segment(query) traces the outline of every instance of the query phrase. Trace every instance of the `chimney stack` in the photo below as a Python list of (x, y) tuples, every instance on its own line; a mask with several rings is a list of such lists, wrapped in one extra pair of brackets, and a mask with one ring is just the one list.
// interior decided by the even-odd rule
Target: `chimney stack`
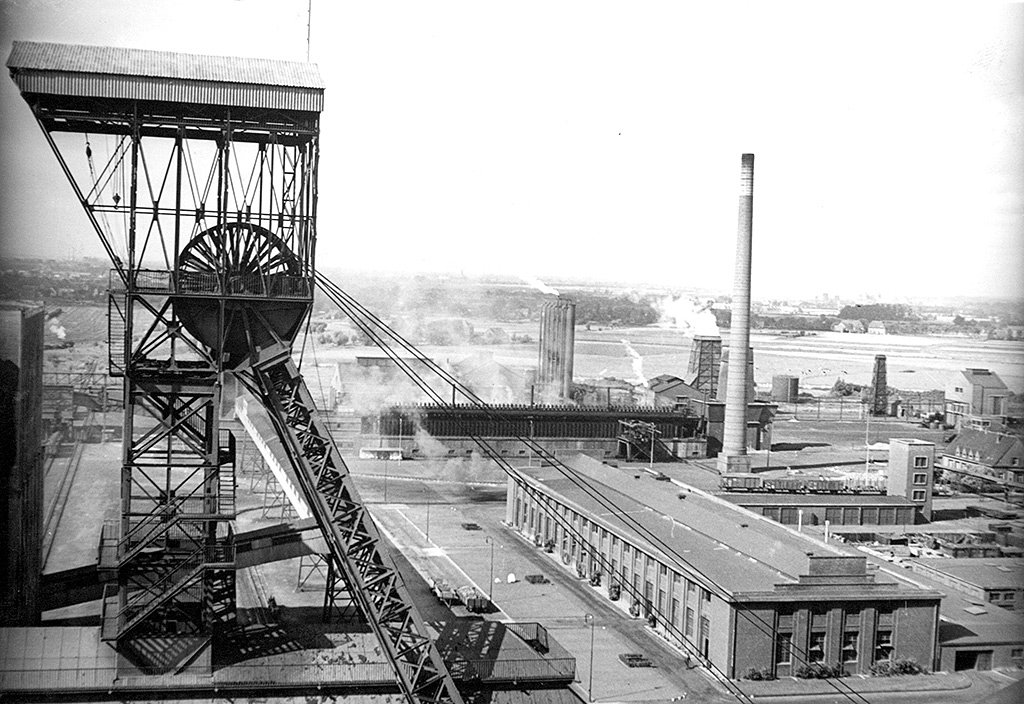
[(732, 298), (725, 417), (722, 451), (719, 458), (719, 472), (724, 473), (749, 472), (751, 467), (747, 449), (746, 429), (748, 406), (747, 401), (751, 274), (754, 154), (742, 154), (741, 165), (738, 222), (733, 294)]

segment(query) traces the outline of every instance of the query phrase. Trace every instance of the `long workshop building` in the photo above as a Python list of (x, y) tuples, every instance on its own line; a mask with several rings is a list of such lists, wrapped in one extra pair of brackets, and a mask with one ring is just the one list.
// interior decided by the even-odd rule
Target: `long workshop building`
[(618, 590), (634, 615), (646, 616), (655, 629), (683, 650), (732, 679), (765, 669), (780, 677), (794, 674), (802, 665), (841, 665), (849, 673), (866, 673), (875, 664), (899, 658), (913, 659), (927, 670), (938, 667), (939, 607), (942, 593), (893, 576), (867, 563), (866, 558), (820, 541), (696, 489), (635, 468), (615, 468), (580, 454), (568, 462), (575, 476), (570, 480), (552, 466), (523, 468), (521, 481), (509, 480), (506, 521), (538, 545), (546, 545), (586, 577), (601, 573), (600, 581), (611, 597)]

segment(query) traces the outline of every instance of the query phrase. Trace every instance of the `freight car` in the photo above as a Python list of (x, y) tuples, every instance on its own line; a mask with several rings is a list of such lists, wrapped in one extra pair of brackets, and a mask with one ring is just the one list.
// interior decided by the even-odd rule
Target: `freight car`
[(720, 489), (729, 492), (772, 493), (850, 494), (886, 494), (885, 485), (876, 477), (868, 478), (815, 477), (800, 476), (765, 478), (758, 475), (748, 474), (726, 474), (720, 478)]

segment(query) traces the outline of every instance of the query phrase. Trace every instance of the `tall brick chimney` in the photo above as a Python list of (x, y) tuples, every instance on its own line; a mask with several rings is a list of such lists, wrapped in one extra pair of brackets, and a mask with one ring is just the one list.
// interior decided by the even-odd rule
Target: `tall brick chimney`
[(741, 165), (738, 223), (733, 292), (732, 299), (725, 416), (722, 451), (719, 457), (719, 473), (749, 472), (751, 467), (747, 449), (746, 427), (747, 415), (748, 360), (750, 329), (750, 311), (754, 154), (742, 154)]

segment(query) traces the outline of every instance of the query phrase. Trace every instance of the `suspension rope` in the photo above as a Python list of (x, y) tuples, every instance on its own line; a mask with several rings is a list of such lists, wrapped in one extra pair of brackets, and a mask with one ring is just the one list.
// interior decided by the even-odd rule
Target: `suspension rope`
[[(372, 340), (436, 403), (447, 412), (452, 413), (443, 398), (423, 381), (411, 366), (395, 354), (383, 337), (375, 332), (374, 328), (379, 329), (431, 370), (462, 393), (472, 404), (485, 411), (492, 419), (508, 421), (508, 417), (494, 410), (467, 387), (430, 359), (355, 300), (321, 274), (317, 273), (317, 284), (363, 331)], [(675, 560), (678, 566), (684, 566), (703, 578), (714, 587), (713, 592), (725, 601), (729, 599), (724, 589), (700, 570), (687, 562), (683, 556), (622, 510), (586, 482), (580, 481), (575, 470), (567, 467), (533, 440), (512, 434), (516, 438), (528, 446), (578, 488), (616, 516), (657, 548)], [(468, 436), (493, 460), (519, 484), (524, 481), (515, 470), (482, 439), (467, 432)], [(774, 642), (776, 631), (773, 625), (757, 615), (738, 610), (738, 614)], [(828, 679), (829, 685), (849, 699), (867, 702), (865, 698), (842, 683), (842, 687)], [(792, 657), (801, 661), (799, 653), (793, 648)]]

